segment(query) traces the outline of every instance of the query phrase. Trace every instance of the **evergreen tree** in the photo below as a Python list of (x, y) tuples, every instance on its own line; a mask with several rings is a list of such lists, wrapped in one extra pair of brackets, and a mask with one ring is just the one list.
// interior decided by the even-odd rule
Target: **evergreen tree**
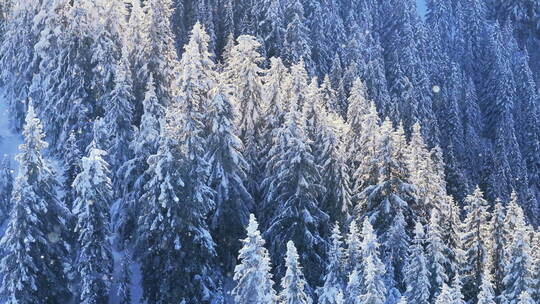
[(82, 171), (74, 181), (74, 187), (76, 194), (73, 213), (78, 217), (75, 231), (78, 236), (78, 254), (76, 260), (76, 266), (81, 278), (80, 303), (94, 303), (107, 302), (113, 265), (112, 249), (108, 239), (110, 235), (110, 221), (109, 210), (112, 199), (112, 189), (108, 164), (104, 160), (106, 152), (91, 146), (88, 156), (82, 159)]
[(513, 236), (512, 240), (508, 245), (506, 263), (504, 271), (504, 278), (502, 282), (505, 285), (501, 297), (506, 304), (514, 304), (519, 303), (520, 295), (525, 292), (531, 294), (532, 294), (532, 276), (530, 272), (532, 268), (530, 247), (527, 234), (527, 228), (522, 213), (518, 213), (517, 217), (515, 221), (516, 226), (513, 232)]
[(273, 57), (270, 60), (270, 67), (265, 76), (264, 83), (264, 103), (267, 107), (265, 113), (262, 118), (263, 119), (262, 134), (262, 146), (261, 157), (264, 162), (265, 167), (271, 150), (278, 131), (284, 124), (287, 105), (287, 94), (285, 85), (288, 83), (289, 74), (288, 70), (283, 64), (282, 59)]
[(496, 299), (492, 281), (493, 279), (490, 272), (489, 273), (489, 268), (486, 267), (486, 269), (483, 274), (482, 279), (482, 283), (477, 298), (477, 303), (480, 304), (496, 304), (495, 299)]
[(346, 162), (346, 158), (344, 141), (341, 135), (346, 129), (345, 124), (337, 114), (328, 112), (324, 107), (322, 103), (322, 97), (316, 83), (316, 79), (313, 79), (310, 85), (306, 90), (306, 101), (304, 105), (303, 113), (306, 120), (306, 132), (317, 164), (322, 168), (321, 181), (322, 186), (326, 188), (326, 193), (321, 197), (322, 201), (321, 207), (333, 219), (340, 219), (351, 205), (351, 196), (349, 171)]
[(493, 282), (495, 294), (498, 297), (501, 293), (503, 288), (502, 283), (504, 276), (505, 255), (506, 241), (506, 237), (504, 229), (505, 210), (500, 200), (497, 200), (494, 207), (491, 217), (491, 225), (490, 238), (491, 240), (490, 245), (489, 260), (492, 264)]
[(244, 145), (244, 156), (250, 165), (248, 172), (249, 181), (248, 188), (251, 194), (255, 196), (258, 192), (258, 183), (260, 182), (262, 169), (258, 159), (261, 148), (262, 116), (266, 107), (263, 98), (263, 88), (260, 77), (262, 73), (262, 69), (259, 66), (263, 59), (257, 50), (261, 45), (253, 37), (244, 35), (237, 38), (237, 45), (232, 48), (229, 60), (227, 63), (226, 73), (231, 84), (234, 98), (239, 110), (238, 123), (238, 131), (239, 137)]
[(285, 260), (286, 268), (287, 270), (284, 277), (283, 277), (281, 285), (283, 289), (279, 295), (280, 303), (287, 304), (310, 304), (314, 302), (305, 290), (309, 288), (302, 272), (302, 268), (300, 264), (298, 253), (292, 241), (287, 242), (287, 252)]
[(130, 38), (124, 40), (124, 48), (127, 48), (129, 55), (130, 73), (132, 77), (133, 97), (133, 123), (139, 125), (142, 116), (144, 112), (143, 105), (143, 101), (145, 97), (150, 74), (148, 68), (147, 61), (150, 55), (150, 43), (149, 34), (150, 18), (148, 18), (142, 6), (141, 0), (129, 0), (131, 6), (126, 28), (126, 37)]
[(417, 222), (414, 232), (415, 234), (414, 238), (409, 250), (409, 259), (405, 271), (405, 275), (407, 286), (407, 290), (406, 292), (409, 303), (425, 304), (429, 303), (430, 293), (429, 273), (424, 245), (425, 241), (425, 235), (423, 227), (421, 223)]
[(362, 303), (380, 304), (385, 303), (387, 289), (384, 283), (383, 279), (385, 272), (385, 268), (380, 258), (378, 241), (372, 226), (368, 218), (366, 218), (363, 225), (362, 258), (363, 280), (363, 286), (362, 293), (360, 297)]
[(150, 75), (147, 86), (147, 90), (143, 101), (144, 113), (141, 118), (141, 123), (138, 129), (134, 133), (133, 139), (130, 144), (130, 148), (133, 152), (133, 158), (125, 162), (123, 166), (119, 168), (118, 175), (123, 180), (122, 195), (119, 205), (117, 214), (113, 214), (115, 226), (115, 230), (119, 235), (121, 241), (130, 244), (134, 241), (136, 224), (140, 209), (143, 203), (140, 199), (145, 191), (143, 188), (148, 178), (146, 171), (149, 165), (147, 162), (148, 157), (157, 153), (158, 149), (160, 133), (160, 122), (164, 114), (164, 107), (160, 105), (156, 94), (153, 77), (154, 76)]
[(242, 241), (244, 245), (240, 252), (239, 256), (240, 264), (236, 266), (235, 271), (234, 279), (237, 283), (236, 287), (232, 290), (236, 303), (242, 304), (252, 303), (271, 304), (276, 303), (277, 298), (276, 293), (273, 288), (274, 283), (272, 279), (270, 260), (268, 252), (264, 246), (264, 242), (258, 229), (258, 224), (254, 215), (250, 215), (249, 224), (247, 227), (247, 238)]
[[(137, 247), (142, 264), (144, 299), (153, 303), (165, 303), (182, 299), (189, 303), (218, 303), (222, 301), (220, 289), (220, 275), (216, 268), (216, 259), (215, 245), (210, 234), (205, 220), (213, 205), (213, 192), (207, 183), (209, 165), (206, 159), (206, 141), (203, 137), (205, 129), (201, 113), (208, 106), (209, 100), (208, 94), (215, 81), (213, 66), (207, 47), (209, 38), (204, 32), (200, 24), (196, 24), (181, 61), (178, 83), (179, 90), (175, 98), (174, 106), (170, 106), (167, 116), (167, 124), (163, 127), (158, 153), (149, 158), (148, 180), (142, 200), (146, 204), (139, 218)], [(177, 289), (178, 284), (182, 284), (185, 288)], [(166, 272), (168, 276), (161, 276)]]
[(197, 276), (193, 287), (182, 291), (184, 298), (189, 301), (200, 302), (222, 301), (222, 296), (220, 288), (220, 272), (216, 270), (217, 263), (216, 258), (215, 244), (210, 234), (206, 219), (209, 213), (215, 209), (215, 200), (216, 194), (211, 187), (209, 178), (210, 170), (210, 164), (207, 158), (209, 150), (204, 114), (209, 107), (211, 100), (210, 91), (214, 87), (217, 78), (208, 48), (210, 38), (206, 33), (200, 23), (196, 23), (192, 30), (189, 42), (186, 46), (179, 67), (179, 77), (177, 81), (178, 91), (174, 99), (174, 103), (167, 113), (167, 119), (168, 123), (166, 132), (180, 143), (181, 156), (181, 165), (179, 169), (184, 185), (179, 191), (182, 198), (182, 209), (180, 213), (182, 220), (180, 236), (185, 260), (180, 266), (184, 269), (184, 276), (183, 281), (187, 283)]
[(286, 28), (284, 38), (284, 45), (282, 55), (286, 64), (290, 66), (299, 62), (303, 61), (309, 74), (313, 75), (315, 71), (315, 64), (312, 59), (311, 46), (311, 40), (309, 34), (309, 30), (306, 23), (304, 8), (301, 0), (293, 0), (288, 2), (285, 8)]
[(214, 198), (216, 206), (211, 219), (211, 228), (217, 241), (217, 248), (224, 270), (232, 270), (236, 261), (235, 254), (241, 248), (237, 240), (243, 235), (242, 226), (248, 222), (249, 210), (252, 206), (252, 199), (244, 184), (247, 178), (245, 170), (249, 167), (241, 152), (242, 144), (237, 136), (234, 121), (237, 116), (223, 83), (219, 82), (210, 93), (211, 101), (207, 110), (206, 125), (208, 135), (207, 144), (207, 158), (210, 165), (210, 184), (215, 193)]
[[(283, 240), (288, 239), (294, 240), (302, 254), (301, 259), (306, 268), (306, 276), (309, 282), (318, 283), (324, 262), (325, 249), (327, 244), (323, 238), (330, 217), (321, 210), (319, 198), (324, 189), (320, 184), (320, 168), (316, 163), (307, 138), (304, 132), (304, 117), (299, 113), (297, 99), (293, 99), (283, 127), (279, 129), (267, 168), (269, 173), (263, 183), (265, 190), (265, 204), (269, 208), (264, 212), (269, 212), (270, 218), (264, 234), (270, 245), (270, 251), (273, 257), (281, 260), (284, 254)], [(278, 266), (278, 274), (284, 274), (283, 264)]]
[(324, 285), (317, 290), (318, 296), (318, 303), (325, 304), (337, 304), (337, 297), (343, 288), (344, 286), (344, 273), (343, 269), (344, 263), (344, 252), (342, 246), (341, 234), (338, 223), (336, 223), (333, 228), (331, 238), (332, 242), (328, 252), (328, 260), (326, 268), (326, 273), (324, 277)]
[(352, 220), (349, 226), (349, 231), (346, 238), (345, 264), (344, 271), (347, 274), (351, 274), (355, 270), (361, 270), (361, 236), (356, 221)]
[(435, 299), (437, 295), (441, 292), (442, 286), (449, 281), (447, 269), (450, 262), (447, 255), (449, 249), (443, 238), (443, 231), (441, 225), (441, 215), (438, 208), (432, 209), (427, 234), (426, 244), (427, 243), (426, 249), (430, 280), (431, 294), (430, 299)]
[[(353, 193), (356, 197), (368, 186), (376, 184), (378, 180), (378, 167), (377, 160), (379, 139), (378, 135), (380, 122), (374, 102), (367, 101), (366, 88), (360, 79), (356, 79), (353, 85), (349, 99), (348, 117), (349, 131), (347, 135), (349, 139), (348, 146), (349, 162), (349, 166), (352, 171), (353, 183)], [(359, 197), (352, 199), (357, 202)]]
[(0, 165), (0, 223), (3, 223), (9, 216), (10, 211), (12, 207), (11, 203), (13, 186), (14, 182), (13, 177), (13, 170), (10, 163), (9, 159), (5, 156)]
[(360, 276), (359, 271), (355, 269), (349, 275), (347, 287), (346, 286), (347, 294), (346, 303), (351, 303), (353, 304), (360, 303), (361, 299), (362, 291), (363, 291), (362, 282)]
[(487, 202), (483, 197), (482, 191), (477, 187), (473, 193), (466, 198), (466, 205), (465, 210), (467, 213), (464, 223), (462, 241), (463, 249), (465, 250), (466, 262), (465, 268), (462, 270), (464, 286), (464, 294), (467, 299), (473, 299), (478, 292), (482, 283), (482, 276), (486, 263), (488, 263), (488, 240), (489, 226), (487, 210), (488, 207)]
[(73, 131), (76, 136), (80, 148), (87, 146), (92, 139), (92, 134), (86, 130), (92, 130), (92, 122), (100, 111), (96, 98), (100, 97), (94, 87), (93, 51), (92, 47), (99, 18), (95, 16), (97, 12), (96, 5), (93, 1), (74, 1), (72, 6), (68, 1), (57, 2), (53, 7), (55, 13), (46, 15), (43, 20), (44, 28), (41, 33), (40, 39), (36, 46), (37, 56), (39, 56), (39, 73), (33, 77), (32, 94), (36, 110), (44, 122), (44, 127), (51, 144), (51, 150), (57, 152), (63, 147)]
[(24, 141), (20, 148), (20, 154), (16, 157), (19, 164), (18, 175), (14, 186), (12, 198), (12, 208), (6, 232), (0, 242), (3, 249), (3, 255), (0, 264), (2, 283), (0, 289), (0, 293), (7, 303), (30, 303), (42, 298), (45, 303), (61, 303), (69, 300), (70, 295), (67, 288), (68, 280), (65, 274), (64, 266), (67, 261), (68, 235), (64, 228), (70, 219), (69, 211), (65, 208), (59, 200), (56, 191), (58, 185), (53, 172), (47, 160), (43, 158), (42, 151), (47, 147), (42, 129), (41, 123), (36, 117), (34, 109), (30, 105), (26, 118), (26, 122), (23, 132)]
[[(148, 74), (153, 76), (156, 95), (159, 104), (163, 106), (168, 106), (171, 102), (173, 91), (173, 87), (175, 76), (175, 72), (178, 62), (178, 58), (174, 43), (175, 36), (172, 31), (171, 22), (171, 17), (173, 13), (172, 0), (147, 0), (145, 6), (148, 23), (148, 57), (145, 62)], [(143, 79), (142, 85), (146, 85), (151, 81)]]
[[(129, 143), (130, 144), (133, 134), (132, 118), (133, 112), (133, 102), (131, 72), (129, 67), (128, 54), (127, 49), (124, 49), (122, 57), (117, 64), (114, 72), (114, 87), (105, 106), (104, 126), (109, 136), (106, 141), (107, 153), (110, 160), (114, 176), (119, 167), (132, 157)], [(115, 185), (120, 182), (120, 177), (113, 176)]]
[(257, 15), (257, 36), (262, 39), (265, 49), (265, 53), (268, 58), (280, 56), (283, 48), (285, 31), (283, 7), (279, 0), (266, 0), (256, 3), (254, 9)]
[(18, 1), (11, 3), (10, 8), (2, 7), (5, 20), (2, 25), (2, 42), (0, 46), (0, 60), (2, 85), (5, 90), (7, 101), (12, 114), (12, 125), (19, 129), (23, 126), (25, 113), (31, 86), (33, 75), (36, 71), (35, 53), (34, 46), (38, 42), (41, 27), (34, 27), (34, 20), (48, 13), (49, 9), (40, 13), (41, 1), (26, 0), (28, 1)]
[(519, 301), (518, 303), (521, 304), (534, 304), (535, 302), (532, 298), (529, 292), (525, 291), (520, 294)]
[(436, 298), (435, 303), (436, 304), (450, 304), (455, 303), (455, 299), (453, 298), (452, 297), (452, 289), (447, 284), (443, 284), (441, 291)]
[(364, 203), (356, 206), (356, 214), (367, 214), (379, 236), (382, 245), (381, 253), (385, 262), (387, 273), (387, 279), (397, 286), (403, 282), (403, 272), (404, 262), (407, 258), (407, 252), (409, 245), (409, 232), (407, 228), (412, 220), (412, 210), (410, 206), (414, 201), (414, 186), (407, 183), (406, 178), (405, 154), (406, 144), (402, 128), (394, 130), (390, 121), (386, 120), (380, 130), (377, 159), (378, 175), (377, 184), (369, 186), (360, 194), (360, 200)]

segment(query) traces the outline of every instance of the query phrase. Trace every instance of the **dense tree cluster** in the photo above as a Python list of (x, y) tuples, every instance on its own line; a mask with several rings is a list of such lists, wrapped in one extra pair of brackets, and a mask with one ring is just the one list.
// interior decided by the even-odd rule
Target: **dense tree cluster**
[(13, 1), (6, 19), (0, 51), (1, 79), (15, 129), (23, 130), (16, 178), (7, 159), (0, 167), (0, 221), (8, 218), (0, 252), (0, 300), (10, 303), (66, 303), (104, 303), (117, 294), (125, 304), (132, 301), (133, 270), (140, 274), (142, 300), (151, 303), (276, 303), (299, 304), (470, 303), (525, 304), (540, 302), (540, 232), (535, 228), (540, 214), (540, 175), (539, 40), (540, 7), (531, 1), (519, 0), (514, 6), (495, 0), (430, 0), (426, 20), (419, 18), (413, 0), (352, 1), (346, 0), (203, 0), (135, 0), (121, 1), (99, 0)]

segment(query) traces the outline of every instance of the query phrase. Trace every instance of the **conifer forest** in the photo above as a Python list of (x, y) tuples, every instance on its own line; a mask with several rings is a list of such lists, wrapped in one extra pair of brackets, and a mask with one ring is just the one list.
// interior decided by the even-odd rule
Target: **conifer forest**
[(540, 0), (0, 0), (0, 304), (540, 304), (540, 9)]

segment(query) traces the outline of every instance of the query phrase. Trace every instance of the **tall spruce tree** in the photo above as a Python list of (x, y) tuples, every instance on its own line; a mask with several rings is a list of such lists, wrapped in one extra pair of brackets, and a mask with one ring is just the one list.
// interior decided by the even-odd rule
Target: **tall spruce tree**
[[(294, 241), (302, 254), (300, 259), (306, 268), (306, 277), (311, 284), (318, 284), (323, 270), (326, 242), (324, 238), (329, 220), (329, 216), (321, 210), (319, 198), (324, 189), (320, 184), (320, 168), (316, 163), (306, 135), (304, 130), (305, 122), (298, 108), (298, 100), (297, 95), (293, 95), (289, 111), (286, 115), (285, 124), (279, 129), (266, 171), (272, 173), (262, 182), (265, 189), (265, 204), (270, 215), (264, 234), (270, 245), (270, 252), (274, 258), (281, 260), (285, 253), (283, 240), (289, 239)], [(277, 273), (282, 276), (284, 272), (284, 264), (279, 264)]]
[(488, 240), (489, 226), (487, 209), (488, 205), (487, 201), (483, 198), (483, 192), (477, 187), (473, 193), (466, 198), (466, 205), (465, 210), (467, 213), (464, 223), (464, 233), (462, 237), (462, 243), (466, 258), (466, 264), (462, 271), (464, 284), (463, 292), (467, 300), (474, 299), (475, 295), (479, 292), (482, 281), (482, 275), (488, 261), (488, 251), (489, 247)]
[(19, 163), (18, 173), (12, 196), (12, 208), (6, 232), (0, 241), (4, 253), (0, 263), (2, 282), (0, 289), (0, 293), (8, 304), (29, 303), (41, 298), (45, 303), (59, 303), (68, 301), (70, 294), (67, 287), (68, 283), (64, 267), (68, 261), (67, 253), (69, 236), (65, 228), (70, 220), (70, 213), (60, 201), (57, 192), (58, 182), (50, 165), (42, 154), (47, 145), (45, 141), (41, 123), (36, 117), (34, 109), (30, 105), (26, 118), (26, 122), (23, 132), (24, 141), (20, 148), (20, 154), (16, 156)]
[(82, 171), (73, 182), (76, 195), (73, 212), (77, 219), (75, 231), (78, 236), (78, 252), (76, 260), (76, 266), (81, 278), (81, 290), (79, 296), (80, 303), (90, 303), (107, 302), (113, 267), (112, 247), (110, 243), (110, 218), (109, 211), (113, 195), (109, 169), (109, 166), (104, 159), (106, 152), (91, 146), (87, 157), (82, 158)]
[(242, 241), (243, 246), (239, 254), (240, 265), (236, 265), (234, 279), (237, 284), (232, 293), (236, 302), (240, 304), (256, 303), (267, 304), (276, 304), (277, 296), (273, 287), (274, 283), (272, 277), (270, 259), (268, 252), (264, 246), (265, 242), (262, 238), (258, 228), (258, 224), (253, 213), (250, 217), (247, 229), (247, 237)]
[(230, 82), (232, 89), (232, 94), (239, 110), (238, 119), (238, 132), (240, 140), (243, 142), (244, 146), (243, 154), (250, 165), (248, 172), (248, 189), (252, 195), (256, 196), (258, 193), (258, 184), (262, 178), (261, 175), (262, 166), (259, 161), (259, 155), (261, 150), (262, 116), (266, 108), (263, 97), (263, 88), (260, 77), (263, 71), (259, 66), (263, 59), (257, 50), (262, 45), (253, 37), (244, 35), (237, 38), (237, 44), (232, 48), (226, 68), (226, 74)]
[(405, 275), (407, 286), (406, 292), (409, 303), (413, 303), (424, 304), (429, 303), (430, 293), (430, 288), (428, 263), (424, 247), (425, 241), (425, 234), (424, 229), (421, 223), (417, 222), (414, 231), (414, 238), (409, 249), (409, 258), (405, 270)]
[(286, 270), (285, 276), (283, 277), (281, 285), (283, 289), (279, 295), (279, 302), (285, 304), (310, 304), (314, 302), (307, 292), (309, 288), (302, 272), (302, 267), (299, 260), (299, 255), (293, 242), (289, 241), (287, 244), (287, 253), (285, 258)]
[(210, 226), (217, 241), (217, 249), (223, 268), (227, 271), (232, 271), (236, 261), (236, 252), (241, 248), (237, 240), (243, 235), (243, 226), (248, 224), (249, 211), (252, 207), (252, 198), (245, 186), (247, 176), (245, 171), (249, 166), (242, 154), (242, 144), (236, 133), (235, 121), (236, 112), (230, 100), (225, 86), (219, 81), (210, 93), (211, 100), (207, 109), (206, 125), (208, 137), (207, 142), (207, 158), (210, 165), (210, 184), (215, 193), (215, 202), (216, 206), (212, 216)]
[(345, 288), (344, 283), (345, 273), (343, 268), (345, 260), (344, 257), (344, 251), (342, 247), (342, 238), (338, 223), (336, 223), (333, 228), (331, 238), (332, 242), (328, 251), (328, 261), (324, 278), (324, 285), (317, 289), (318, 299), (318, 303), (325, 304), (337, 304), (337, 295)]
[(364, 220), (362, 233), (363, 237), (362, 246), (362, 264), (363, 274), (362, 293), (360, 297), (361, 303), (367, 303), (380, 304), (385, 303), (387, 288), (384, 282), (385, 267), (380, 258), (379, 245), (375, 232), (368, 218)]

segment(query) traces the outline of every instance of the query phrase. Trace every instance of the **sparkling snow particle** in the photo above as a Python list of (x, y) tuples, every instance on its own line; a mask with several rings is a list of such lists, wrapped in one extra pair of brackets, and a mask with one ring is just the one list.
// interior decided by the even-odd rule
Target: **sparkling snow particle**
[(432, 88), (433, 93), (437, 94), (441, 92), (441, 88), (437, 85), (434, 85)]
[(52, 232), (47, 235), (48, 240), (52, 243), (56, 243), (59, 242), (60, 238), (58, 234), (59, 233), (53, 232)]

